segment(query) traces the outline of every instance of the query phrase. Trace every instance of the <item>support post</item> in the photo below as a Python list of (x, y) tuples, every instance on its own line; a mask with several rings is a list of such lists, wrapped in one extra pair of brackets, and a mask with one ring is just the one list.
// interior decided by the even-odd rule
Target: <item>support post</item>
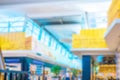
[(82, 58), (82, 80), (90, 80), (91, 78), (91, 56), (87, 55), (84, 55)]

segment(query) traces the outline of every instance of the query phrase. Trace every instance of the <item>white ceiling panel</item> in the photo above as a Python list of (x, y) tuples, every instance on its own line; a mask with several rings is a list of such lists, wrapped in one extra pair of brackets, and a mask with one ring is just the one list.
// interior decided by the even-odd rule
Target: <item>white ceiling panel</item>
[[(59, 1), (54, 0), (53, 2), (45, 1), (47, 2), (40, 3), (42, 2), (38, 3), (40, 2), (36, 3), (21, 4), (5, 5), (0, 5), (0, 8), (3, 9), (16, 10), (14, 11), (22, 12), (26, 14), (30, 17), (36, 18), (47, 17), (61, 16), (72, 15), (77, 15), (81, 14), (82, 11), (93, 12), (107, 12), (109, 6), (111, 2), (110, 0), (102, 1), (104, 0), (92, 0), (93, 1), (95, 2), (90, 2), (91, 0), (77, 0), (78, 1), (71, 0), (61, 1), (57, 0)], [(12, 2), (13, 0), (9, 0), (10, 3), (10, 1)], [(2, 1), (4, 2), (4, 0)], [(7, 2), (6, 0), (5, 1)]]
[[(71, 0), (1, 0), (0, 3), (2, 5), (13, 4), (17, 4), (28, 3), (32, 3), (45, 2), (54, 2), (67, 1), (73, 1)], [(74, 1), (81, 2), (100, 2), (111, 1), (109, 0), (76, 0)]]

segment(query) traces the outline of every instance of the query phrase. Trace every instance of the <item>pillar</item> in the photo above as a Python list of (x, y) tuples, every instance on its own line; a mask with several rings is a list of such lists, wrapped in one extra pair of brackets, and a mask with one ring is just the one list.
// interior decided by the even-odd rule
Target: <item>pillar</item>
[[(28, 72), (29, 71), (29, 67), (30, 67), (28, 62), (27, 59), (28, 58), (23, 57), (22, 59), (22, 63), (21, 68), (22, 66), (22, 71), (24, 71)], [(25, 80), (30, 80), (30, 77), (29, 79), (30, 75), (28, 75), (22, 74), (22, 79)]]
[(120, 80), (120, 53), (116, 53), (116, 74), (117, 80)]
[(91, 56), (87, 55), (84, 55), (82, 58), (82, 80), (90, 80), (91, 78)]

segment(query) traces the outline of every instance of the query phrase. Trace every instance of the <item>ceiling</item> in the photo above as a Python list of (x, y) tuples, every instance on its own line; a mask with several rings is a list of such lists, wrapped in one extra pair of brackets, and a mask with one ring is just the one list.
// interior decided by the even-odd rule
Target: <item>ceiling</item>
[(72, 34), (74, 34), (79, 33), (81, 28), (83, 27), (82, 24), (85, 25), (85, 22), (83, 17), (81, 13), (80, 15), (72, 16), (63, 16), (51, 18), (47, 18), (46, 20), (46, 18), (42, 19), (34, 19), (34, 22), (35, 20), (38, 24), (42, 25), (50, 32), (61, 42), (64, 44), (62, 45), (68, 46), (66, 47), (71, 48), (72, 38)]
[[(111, 1), (109, 0), (96, 0), (98, 1), (94, 0), (74, 0), (76, 1), (72, 0), (50, 0), (52, 1), (44, 0), (43, 0), (4, 0), (0, 1), (0, 9), (5, 9), (14, 10), (18, 12), (21, 12), (26, 14), (30, 17), (35, 18), (43, 18), (63, 16), (77, 15), (81, 14), (81, 11), (92, 12), (106, 12)], [(23, 2), (25, 3), (23, 3), (22, 5), (22, 1)], [(27, 1), (25, 2), (24, 1)], [(36, 2), (37, 1), (39, 2)]]
[[(94, 17), (98, 16), (98, 20), (103, 17), (104, 18), (106, 18), (108, 8), (111, 2), (111, 0), (1, 0), (0, 3), (0, 7), (1, 11), (2, 9), (14, 11), (26, 14), (29, 17), (34, 19), (38, 24), (42, 25), (50, 32), (60, 41), (68, 47), (71, 48), (72, 34), (75, 33), (79, 33), (80, 29), (87, 28), (90, 26), (90, 24), (88, 20), (88, 15), (86, 13), (94, 14), (91, 16)], [(102, 26), (106, 27), (106, 20), (101, 22), (105, 22), (105, 24), (101, 25), (101, 23), (99, 24), (101, 28)], [(93, 25), (91, 26), (98, 24), (93, 21), (91, 25)], [(101, 15), (99, 15), (103, 13), (105, 14)], [(92, 21), (91, 19), (90, 21)]]
[[(37, 3), (40, 2), (38, 3), (45, 2), (54, 2), (67, 1), (73, 1), (71, 0), (2, 0), (1, 2), (0, 0), (0, 5), (13, 4), (17, 4), (30, 3)], [(74, 1), (81, 2), (101, 2), (110, 1), (108, 0), (96, 0), (98, 1), (94, 0), (76, 0)]]

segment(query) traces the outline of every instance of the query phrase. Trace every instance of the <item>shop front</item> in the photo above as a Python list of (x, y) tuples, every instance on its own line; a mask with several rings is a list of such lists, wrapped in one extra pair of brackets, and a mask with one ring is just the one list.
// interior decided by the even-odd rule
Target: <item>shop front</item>
[[(31, 74), (27, 75), (24, 75), (25, 78), (23, 79), (26, 80), (35, 80), (33, 79), (38, 80), (42, 80), (43, 75), (44, 63), (41, 61), (30, 58), (24, 57), (5, 57), (5, 62), (7, 70), (18, 71), (22, 71), (20, 72), (26, 71)], [(12, 76), (18, 76), (14, 74), (13, 74)]]
[(98, 56), (97, 55), (96, 60), (93, 61), (93, 67), (92, 68), (94, 76), (94, 80), (98, 80), (96, 79), (101, 80), (116, 80), (116, 59), (115, 61), (116, 57), (113, 55), (109, 56), (111, 55), (107, 55), (105, 56)]

